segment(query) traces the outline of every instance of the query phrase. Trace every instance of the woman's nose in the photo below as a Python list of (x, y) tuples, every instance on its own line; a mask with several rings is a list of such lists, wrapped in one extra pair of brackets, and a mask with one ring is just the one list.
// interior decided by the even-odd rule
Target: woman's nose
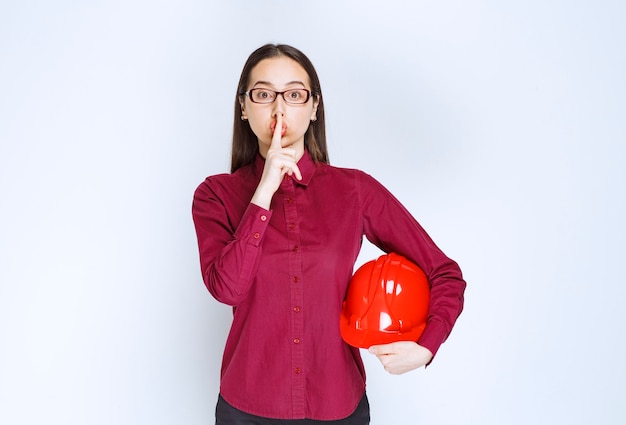
[(283, 96), (279, 94), (273, 103), (273, 115), (275, 116), (278, 114), (283, 114), (284, 116), (285, 108), (285, 102)]

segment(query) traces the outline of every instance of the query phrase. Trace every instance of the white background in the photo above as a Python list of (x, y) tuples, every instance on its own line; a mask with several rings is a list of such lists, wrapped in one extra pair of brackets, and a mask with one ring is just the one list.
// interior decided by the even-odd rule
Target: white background
[[(360, 2), (316, 1), (15, 1), (1, 0), (0, 19), (0, 424), (212, 424), (221, 356), (231, 310), (211, 299), (201, 280), (190, 210), (193, 191), (205, 176), (228, 170), (234, 94), (242, 65), (250, 52), (266, 42), (284, 42), (302, 49), (317, 66), (325, 98), (331, 163), (363, 169), (383, 182), (409, 208), (445, 252), (460, 263), (468, 283), (466, 309), (432, 366), (398, 377), (387, 375), (366, 352), (373, 425), (443, 424), (626, 424), (626, 379), (624, 246), (626, 130), (626, 7), (622, 1), (543, 1), (505, 2), (469, 0)], [(359, 261), (373, 258), (379, 253), (367, 245)]]

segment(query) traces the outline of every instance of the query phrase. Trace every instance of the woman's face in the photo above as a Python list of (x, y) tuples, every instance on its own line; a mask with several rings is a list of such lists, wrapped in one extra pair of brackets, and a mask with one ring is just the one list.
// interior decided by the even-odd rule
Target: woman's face
[[(304, 136), (309, 126), (311, 120), (315, 119), (318, 102), (312, 95), (305, 104), (291, 104), (286, 102), (281, 95), (277, 95), (272, 103), (253, 103), (248, 96), (244, 96), (241, 102), (242, 116), (247, 119), (252, 130), (257, 137), (261, 154), (264, 158), (270, 146), (276, 122), (276, 114), (282, 114), (282, 134), (281, 143), (282, 147), (294, 147), (299, 155), (304, 151)], [(287, 57), (279, 56), (262, 60), (251, 70), (247, 90), (256, 89), (265, 89), (275, 92), (281, 92), (294, 89), (304, 89), (311, 90), (308, 74), (301, 65)]]

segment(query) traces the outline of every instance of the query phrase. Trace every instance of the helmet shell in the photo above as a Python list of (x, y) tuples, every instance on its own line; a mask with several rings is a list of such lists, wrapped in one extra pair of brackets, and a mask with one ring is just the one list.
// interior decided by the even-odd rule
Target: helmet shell
[(354, 274), (350, 282), (342, 308), (340, 319), (340, 329), (343, 340), (354, 347), (368, 348), (372, 345), (384, 344), (399, 341), (417, 341), (426, 326), (430, 296), (430, 288), (428, 280), (421, 268), (404, 257), (390, 252), (362, 265)]

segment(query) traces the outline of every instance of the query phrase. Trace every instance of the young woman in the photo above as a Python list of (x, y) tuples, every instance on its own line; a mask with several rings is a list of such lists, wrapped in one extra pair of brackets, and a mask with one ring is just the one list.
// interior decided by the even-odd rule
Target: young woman
[(330, 166), (326, 146), (323, 99), (317, 73), (306, 55), (291, 46), (265, 44), (250, 55), (242, 71), (236, 95), (231, 173), (208, 177), (195, 191), (192, 211), (198, 239), (202, 275), (209, 292), (220, 302), (233, 306), (233, 321), (224, 351), (215, 424), (306, 424), (323, 423), (363, 425), (369, 423), (369, 407), (365, 393), (365, 373), (359, 349), (347, 345), (341, 337), (338, 317), (364, 236), (384, 251), (399, 253), (419, 265), (430, 279), (431, 297), (427, 326), (419, 340), (370, 347), (389, 373), (400, 374), (427, 365), (449, 334), (462, 308), (465, 283), (458, 265), (444, 255), (410, 213), (377, 181), (361, 171)]

